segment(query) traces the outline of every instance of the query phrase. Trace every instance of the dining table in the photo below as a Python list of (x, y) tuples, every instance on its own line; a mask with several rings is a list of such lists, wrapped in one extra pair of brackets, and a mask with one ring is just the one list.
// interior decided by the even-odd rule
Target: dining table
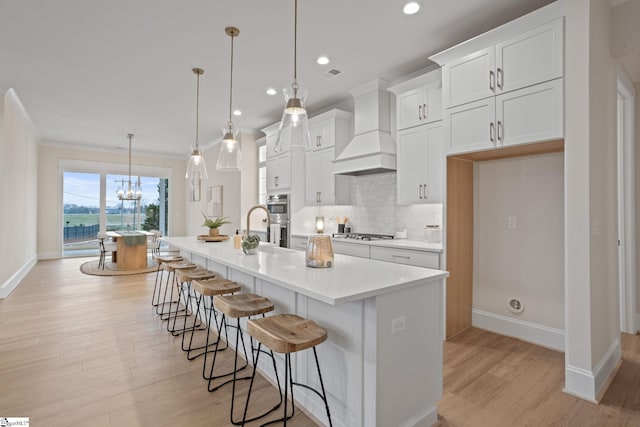
[(148, 250), (147, 246), (148, 238), (152, 233), (142, 230), (137, 230), (133, 231), (108, 231), (107, 233), (116, 244), (116, 252), (112, 252), (112, 261), (116, 266), (118, 270), (129, 270), (142, 269), (148, 266), (147, 254)]

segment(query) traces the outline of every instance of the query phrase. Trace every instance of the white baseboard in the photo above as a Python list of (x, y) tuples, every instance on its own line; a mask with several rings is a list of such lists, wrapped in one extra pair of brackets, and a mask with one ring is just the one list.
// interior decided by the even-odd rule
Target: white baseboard
[(508, 317), (475, 309), (472, 310), (472, 322), (473, 326), (484, 329), (504, 335), (510, 336), (548, 348), (560, 351), (564, 351), (564, 331), (538, 324)]
[(597, 399), (603, 394), (611, 376), (615, 374), (617, 365), (621, 357), (620, 338), (616, 337), (606, 352), (595, 367), (593, 371), (594, 372), (567, 364), (565, 370), (565, 386), (564, 391), (569, 394), (573, 395), (592, 402), (597, 402)]
[(0, 287), (0, 299), (7, 298), (11, 292), (15, 289), (23, 278), (24, 278), (37, 262), (36, 256), (35, 255), (29, 260), (4, 283)]
[(38, 253), (38, 260), (42, 260), (59, 259), (63, 257), (59, 251), (54, 251), (52, 252), (42, 252)]
[(430, 427), (438, 422), (438, 416), (437, 407), (434, 406), (425, 410), (418, 414), (413, 418), (402, 425), (402, 427)]

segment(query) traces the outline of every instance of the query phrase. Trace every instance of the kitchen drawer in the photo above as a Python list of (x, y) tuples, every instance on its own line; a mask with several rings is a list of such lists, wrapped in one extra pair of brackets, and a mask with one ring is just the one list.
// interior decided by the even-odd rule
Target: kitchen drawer
[(333, 244), (334, 252), (338, 254), (348, 255), (357, 257), (368, 258), (370, 257), (370, 248), (368, 245), (360, 244), (349, 244), (351, 243), (338, 242), (334, 239), (332, 242)]
[(290, 242), (290, 248), (293, 249), (299, 250), (306, 251), (307, 244), (308, 238), (306, 237), (296, 236), (292, 236)]
[(439, 261), (440, 255), (435, 252), (420, 251), (404, 249), (395, 249), (384, 247), (372, 246), (370, 253), (372, 259), (416, 266), (437, 269), (439, 269)]

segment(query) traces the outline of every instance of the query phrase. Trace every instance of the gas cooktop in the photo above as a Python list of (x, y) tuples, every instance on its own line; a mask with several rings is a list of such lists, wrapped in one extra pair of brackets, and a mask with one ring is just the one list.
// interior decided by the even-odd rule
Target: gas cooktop
[(334, 233), (332, 236), (335, 238), (340, 238), (360, 240), (370, 241), (371, 240), (389, 240), (394, 238), (394, 235), (381, 234), (369, 233)]

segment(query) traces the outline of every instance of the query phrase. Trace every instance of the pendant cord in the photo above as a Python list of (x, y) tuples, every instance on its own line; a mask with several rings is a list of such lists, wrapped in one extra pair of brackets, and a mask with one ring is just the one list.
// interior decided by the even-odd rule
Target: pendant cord
[(295, 0), (294, 9), (294, 83), (298, 84), (297, 83), (297, 14), (298, 4), (297, 0)]
[(129, 142), (129, 172), (128, 189), (129, 193), (131, 190), (131, 140), (133, 136), (132, 134), (128, 134)]
[(199, 127), (199, 81), (200, 75), (201, 74), (197, 73), (197, 86), (196, 107), (196, 150), (198, 149), (198, 145), (199, 135), (198, 131)]
[(234, 54), (233, 56), (234, 48), (233, 50), (234, 44), (234, 36), (232, 33), (231, 38), (231, 43), (230, 76), (230, 84), (229, 107), (229, 131), (231, 131), (232, 121), (232, 103), (233, 83), (233, 60)]

